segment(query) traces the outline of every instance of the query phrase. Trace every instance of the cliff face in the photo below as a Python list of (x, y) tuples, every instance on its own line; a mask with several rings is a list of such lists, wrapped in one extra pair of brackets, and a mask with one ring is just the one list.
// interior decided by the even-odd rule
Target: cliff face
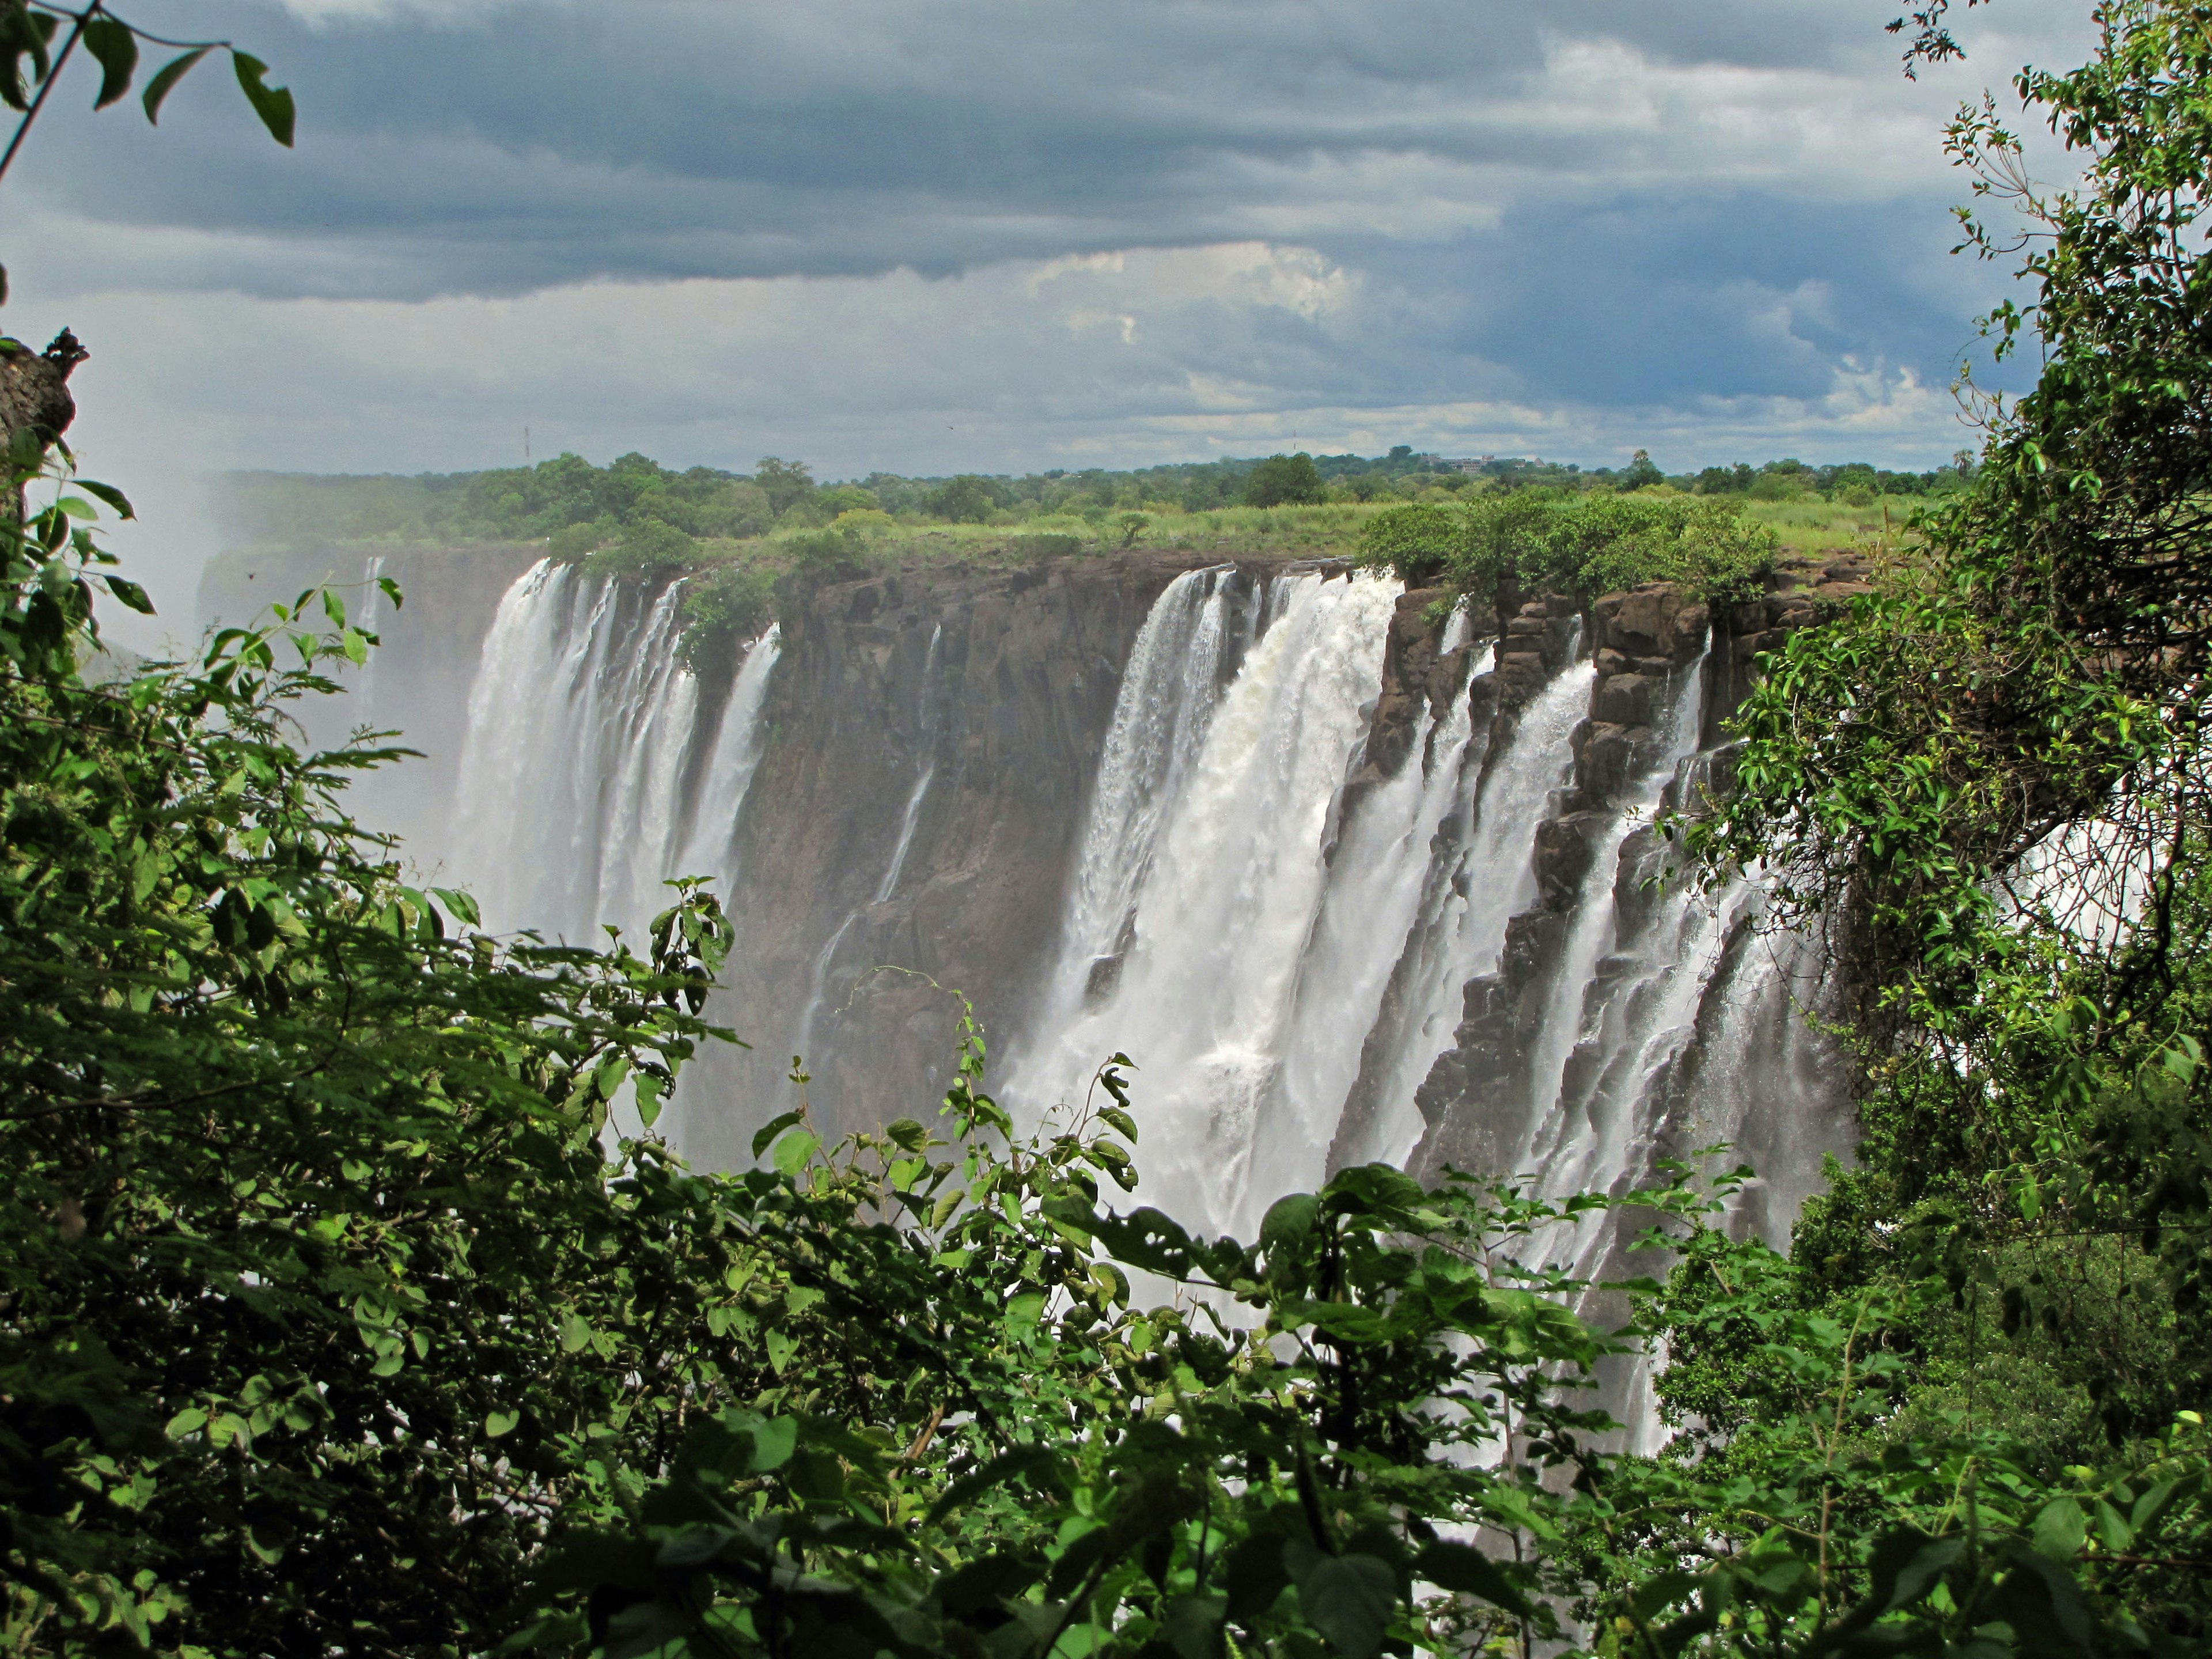
[(1030, 1014), (1058, 939), (1071, 858), (1131, 647), (1155, 599), (1178, 573), (1210, 562), (1194, 555), (1138, 552), (1112, 559), (1057, 560), (1022, 570), (926, 569), (825, 583), (784, 607), (782, 653), (763, 712), (766, 745), (736, 830), (737, 946), (714, 1012), (756, 1046), (749, 1052), (718, 1051), (693, 1098), (718, 1103), (690, 1113), (681, 1131), (688, 1152), (706, 1162), (744, 1162), (760, 1103), (792, 1095), (782, 1079), (795, 1052), (807, 1056), (807, 1103), (818, 1128), (835, 1133), (911, 1114), (947, 1081), (959, 1046), (957, 990), (970, 998), (996, 1054)]

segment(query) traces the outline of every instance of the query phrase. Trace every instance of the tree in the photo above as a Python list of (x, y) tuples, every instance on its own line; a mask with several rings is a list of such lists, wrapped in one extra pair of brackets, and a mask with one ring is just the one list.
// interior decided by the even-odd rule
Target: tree
[(1666, 482), (1665, 474), (1652, 462), (1646, 450), (1639, 448), (1635, 451), (1631, 465), (1620, 473), (1617, 488), (1623, 491), (1631, 491), (1662, 484)]
[(1246, 506), (1268, 507), (1281, 505), (1318, 505), (1324, 498), (1324, 486), (1310, 454), (1302, 452), (1293, 455), (1278, 454), (1259, 463), (1248, 477), (1243, 497)]
[(990, 481), (978, 475), (969, 474), (955, 477), (925, 498), (925, 509), (933, 515), (953, 522), (986, 523), (998, 503)]
[(776, 456), (763, 457), (758, 464), (752, 481), (767, 495), (774, 514), (779, 518), (800, 501), (811, 498), (816, 488), (807, 464), (785, 461)]

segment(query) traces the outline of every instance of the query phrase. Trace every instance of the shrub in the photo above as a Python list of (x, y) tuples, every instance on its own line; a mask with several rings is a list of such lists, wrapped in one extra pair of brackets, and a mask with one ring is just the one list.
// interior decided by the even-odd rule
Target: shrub
[(775, 583), (772, 570), (759, 562), (732, 561), (718, 566), (687, 584), (681, 605), (684, 629), (678, 655), (685, 668), (696, 674), (739, 641), (758, 635), (775, 617)]
[(1388, 568), (1413, 588), (1429, 587), (1440, 579), (1455, 557), (1468, 550), (1473, 529), (1471, 516), (1463, 509), (1429, 504), (1411, 504), (1384, 509), (1364, 526), (1359, 540), (1359, 562), (1371, 568)]
[(896, 531), (896, 522), (890, 514), (873, 507), (863, 507), (840, 511), (828, 528), (843, 536), (867, 538), (888, 535)]
[(1528, 590), (1552, 589), (1584, 598), (1661, 580), (1686, 583), (1714, 601), (1747, 595), (1771, 568), (1778, 547), (1771, 532), (1745, 521), (1727, 498), (1561, 494), (1530, 488), (1455, 505), (1417, 504), (1385, 510), (1369, 522), (1361, 537), (1361, 562), (1389, 569), (1413, 587), (1446, 582), (1483, 604), (1493, 601), (1502, 583)]
[(684, 570), (695, 564), (698, 548), (693, 538), (674, 526), (655, 517), (635, 520), (623, 528), (616, 542), (591, 553), (586, 567), (596, 574), (629, 574)]

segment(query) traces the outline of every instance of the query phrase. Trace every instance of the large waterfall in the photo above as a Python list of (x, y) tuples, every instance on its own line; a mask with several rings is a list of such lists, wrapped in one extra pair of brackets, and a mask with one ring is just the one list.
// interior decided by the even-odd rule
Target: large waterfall
[[(1738, 1224), (1780, 1233), (1848, 1135), (1835, 1061), (1806, 1018), (1820, 1000), (1819, 951), (1759, 930), (1750, 887), (1697, 891), (1652, 824), (1662, 803), (1692, 806), (1727, 770), (1726, 752), (1704, 749), (1741, 678), (1696, 609), (1662, 596), (1586, 610), (1550, 600), (1492, 620), (1326, 564), (1070, 562), (1046, 571), (884, 576), (832, 585), (751, 644), (694, 672), (682, 653), (684, 583), (611, 578), (543, 558), (515, 575), (468, 644), (474, 671), (443, 761), (453, 786), (410, 818), (410, 856), (476, 890), (489, 926), (589, 943), (610, 923), (635, 939), (678, 873), (713, 877), (739, 929), (730, 989), (710, 1011), (757, 1044), (696, 1069), (667, 1121), (697, 1157), (735, 1162), (757, 1122), (792, 1103), (788, 1056), (805, 1054), (817, 1122), (836, 1127), (921, 1111), (951, 1043), (948, 988), (976, 994), (1003, 1097), (1030, 1121), (1083, 1097), (1098, 1064), (1119, 1051), (1133, 1060), (1143, 1199), (1204, 1228), (1249, 1237), (1270, 1201), (1358, 1161), (1529, 1176), (1546, 1190), (1626, 1189), (1693, 1148), (1726, 1139), (1761, 1170)], [(435, 723), (417, 690), (439, 659), (421, 647), (406, 673), (379, 662), (356, 686), (369, 725)], [(1556, 1260), (1611, 1272), (1620, 1238), (1595, 1225), (1548, 1242)], [(413, 608), (373, 618), (405, 648)]]
[[(1573, 624), (1547, 684), (1504, 718), (1482, 671), (1434, 687), (1397, 772), (1352, 787), (1394, 596), (1382, 583), (1297, 575), (1240, 594), (1216, 572), (1191, 572), (1163, 594), (1131, 655), (1073, 873), (1052, 993), (1007, 1089), (1031, 1113), (1079, 1102), (1097, 1063), (1119, 1050), (1134, 1060), (1142, 1129), (1137, 1158), (1150, 1200), (1200, 1225), (1250, 1236), (1267, 1203), (1355, 1160), (1439, 1163), (1474, 1147), (1477, 1171), (1528, 1176), (1541, 1191), (1626, 1190), (1693, 1146), (1747, 1134), (1782, 1165), (1759, 1191), (1754, 1223), (1785, 1227), (1837, 1134), (1833, 1071), (1807, 1029), (1803, 963), (1755, 934), (1748, 887), (1703, 896), (1668, 860), (1650, 820), (1662, 800), (1685, 801), (1710, 769), (1698, 749), (1708, 665), (1704, 652), (1665, 670), (1626, 788), (1577, 791), (1577, 734), (1589, 729), (1599, 671)], [(1525, 940), (1507, 1063), (1454, 1100), (1440, 1060), (1463, 1039), (1462, 1000), (1498, 979), (1515, 928)], [(1542, 895), (1530, 852), (1547, 832), (1579, 836), (1583, 872), (1572, 887)], [(1549, 1246), (1594, 1273), (1620, 1240), (1595, 1224)], [(1233, 645), (1257, 635), (1232, 672)]]
[[(1352, 861), (1328, 857), (1333, 812), (1363, 737), (1395, 598), (1395, 586), (1371, 578), (1328, 580), (1307, 573), (1255, 587), (1234, 614), (1219, 592), (1207, 598), (1182, 662), (1158, 651), (1125, 679), (1115, 729), (1170, 734), (1111, 750), (1096, 794), (1106, 817), (1085, 830), (1063, 962), (1053, 976), (1061, 996), (1009, 1085), (1010, 1096), (1035, 1109), (1078, 1095), (1100, 1058), (1126, 1050), (1139, 1066), (1149, 1133), (1139, 1145), (1139, 1164), (1158, 1203), (1212, 1229), (1250, 1228), (1282, 1176), (1324, 1156), (1334, 1122), (1313, 1121), (1284, 1071), (1331, 875)], [(1257, 634), (1227, 690), (1213, 700), (1221, 649), (1247, 627)], [(1194, 595), (1171, 589), (1160, 604), (1179, 619)]]

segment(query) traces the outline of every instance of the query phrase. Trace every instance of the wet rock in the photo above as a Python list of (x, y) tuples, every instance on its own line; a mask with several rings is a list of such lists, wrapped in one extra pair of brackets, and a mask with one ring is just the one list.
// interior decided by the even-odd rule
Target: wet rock
[(1548, 820), (1537, 829), (1531, 863), (1539, 885), (1539, 902), (1546, 910), (1564, 911), (1572, 908), (1595, 858), (1596, 844), (1608, 829), (1612, 814), (1596, 811), (1579, 811)]

